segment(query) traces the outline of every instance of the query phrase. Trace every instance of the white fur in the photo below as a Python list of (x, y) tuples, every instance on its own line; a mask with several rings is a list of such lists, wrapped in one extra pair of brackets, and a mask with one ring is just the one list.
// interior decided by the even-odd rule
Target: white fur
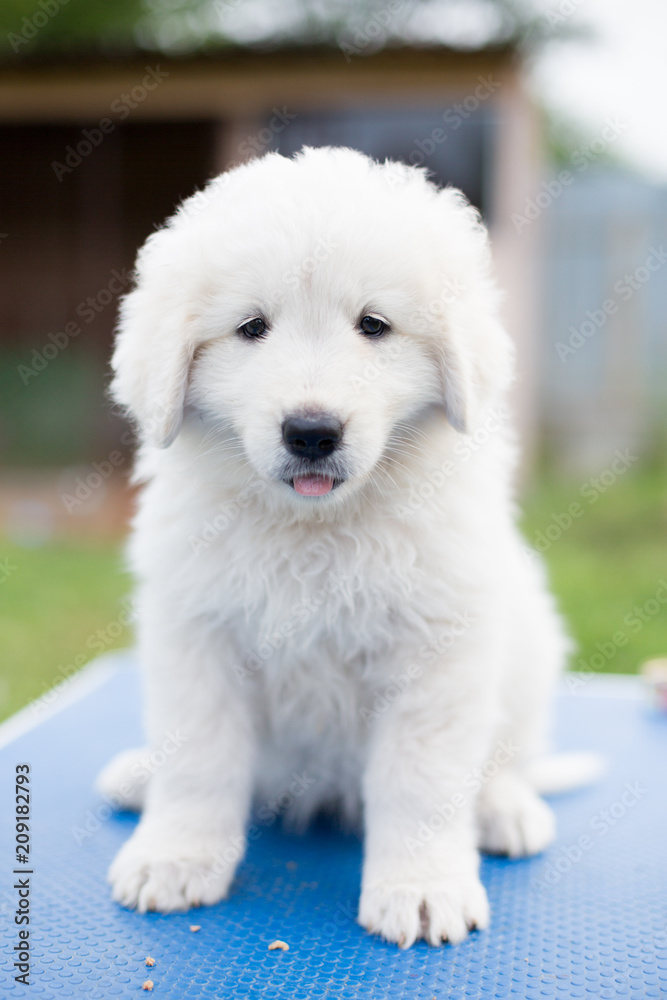
[[(287, 822), (302, 827), (317, 810), (332, 809), (349, 825), (364, 821), (365, 854), (359, 922), (405, 947), (421, 936), (433, 943), (462, 941), (470, 927), (486, 927), (489, 907), (478, 874), (478, 846), (513, 856), (541, 851), (554, 836), (553, 818), (522, 772), (542, 750), (549, 695), (568, 646), (536, 557), (526, 554), (515, 525), (512, 485), (515, 449), (502, 401), (513, 371), (510, 343), (499, 322), (485, 229), (459, 191), (436, 189), (417, 168), (375, 163), (350, 149), (306, 149), (293, 160), (271, 154), (216, 178), (149, 239), (139, 255), (137, 288), (124, 299), (114, 363), (114, 395), (136, 420), (142, 440), (137, 476), (144, 484), (129, 551), (140, 594), (139, 654), (145, 675), (149, 751), (159, 763), (146, 786), (143, 819), (110, 868), (114, 898), (131, 907), (172, 911), (224, 897), (240, 857), (253, 798), (260, 811), (276, 801)], [(332, 412), (345, 424), (343, 447), (334, 456), (341, 485), (323, 497), (301, 497), (281, 477), (288, 457), (280, 433), (285, 416), (305, 408)], [(138, 800), (128, 757), (102, 775), (102, 787), (134, 805)], [(392, 329), (383, 339), (367, 339), (357, 325), (368, 311), (384, 316)], [(260, 313), (271, 323), (264, 341), (243, 340), (236, 328)], [(159, 750), (175, 734), (182, 745), (171, 755)]]

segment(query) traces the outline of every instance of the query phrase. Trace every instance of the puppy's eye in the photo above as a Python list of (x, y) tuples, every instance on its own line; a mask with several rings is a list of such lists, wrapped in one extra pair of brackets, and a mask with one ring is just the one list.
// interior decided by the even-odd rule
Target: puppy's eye
[(376, 316), (372, 315), (366, 315), (360, 320), (359, 327), (360, 331), (365, 335), (369, 337), (381, 337), (389, 328), (388, 324), (383, 320)]
[(238, 329), (239, 334), (249, 339), (258, 339), (263, 337), (266, 333), (268, 329), (267, 325), (263, 319), (259, 317), (255, 317), (242, 324)]

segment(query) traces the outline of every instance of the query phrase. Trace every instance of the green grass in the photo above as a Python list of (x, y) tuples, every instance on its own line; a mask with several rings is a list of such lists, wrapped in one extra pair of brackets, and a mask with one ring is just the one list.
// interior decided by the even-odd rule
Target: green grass
[[(545, 552), (553, 587), (579, 647), (572, 666), (581, 668), (581, 662), (606, 671), (635, 672), (644, 658), (667, 653), (667, 606), (655, 601), (661, 579), (667, 581), (667, 472), (647, 469), (627, 472), (592, 503), (580, 493), (582, 484), (560, 482), (547, 475), (541, 476), (524, 498), (524, 530), (530, 542), (547, 540), (547, 528), (555, 538)], [(11, 714), (31, 700), (40, 697), (77, 666), (106, 650), (132, 643), (131, 626), (119, 625), (130, 584), (123, 572), (119, 544), (105, 542), (63, 541), (25, 549), (0, 540), (0, 645), (4, 672), (0, 676), (0, 718)], [(553, 527), (573, 502), (580, 504), (582, 512), (567, 529)], [(639, 607), (646, 621), (635, 613)]]
[(119, 544), (84, 541), (63, 541), (26, 549), (0, 539), (0, 647), (2, 651), (2, 671), (0, 675), (0, 718), (13, 713), (33, 699), (38, 698), (90, 659), (107, 649), (131, 644), (131, 629), (122, 623), (129, 609), (124, 603), (129, 590), (129, 580), (122, 572), (122, 560)]
[[(529, 542), (543, 547), (552, 585), (578, 647), (572, 662), (573, 669), (597, 669), (611, 672), (634, 673), (646, 658), (667, 654), (667, 605), (656, 598), (656, 593), (667, 602), (667, 472), (657, 467), (625, 472), (605, 493), (580, 494), (583, 483), (565, 484), (545, 475), (524, 498), (524, 530)], [(557, 527), (557, 517), (564, 526), (568, 523), (562, 516), (574, 502), (582, 512), (564, 530)], [(548, 530), (554, 541), (546, 548)]]

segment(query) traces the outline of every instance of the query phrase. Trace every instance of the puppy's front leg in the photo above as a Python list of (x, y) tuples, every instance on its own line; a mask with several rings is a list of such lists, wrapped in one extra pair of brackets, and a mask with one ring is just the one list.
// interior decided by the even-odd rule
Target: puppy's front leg
[(490, 916), (486, 894), (478, 876), (479, 858), (475, 843), (473, 783), (466, 778), (484, 761), (491, 729), (491, 684), (480, 685), (478, 665), (462, 657), (458, 663), (440, 663), (428, 668), (430, 673), (415, 679), (380, 717), (375, 719), (364, 783), (365, 831), (365, 854), (358, 921), (370, 931), (407, 948), (420, 936), (434, 944), (462, 941), (472, 927), (485, 928)]
[(253, 747), (252, 727), (248, 707), (230, 670), (233, 661), (231, 649), (219, 632), (212, 633), (207, 623), (182, 625), (165, 615), (155, 615), (142, 626), (140, 652), (147, 677), (147, 716), (150, 746), (147, 766), (151, 771), (142, 818), (134, 834), (119, 852), (108, 872), (114, 899), (127, 906), (164, 912), (185, 910), (194, 905), (214, 903), (226, 895), (245, 846), (245, 827), (249, 809)]

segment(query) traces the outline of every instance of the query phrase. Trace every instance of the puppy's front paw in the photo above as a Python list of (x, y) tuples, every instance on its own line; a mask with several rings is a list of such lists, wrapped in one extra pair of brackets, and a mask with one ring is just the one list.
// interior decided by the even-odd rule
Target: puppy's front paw
[(550, 807), (520, 777), (507, 774), (489, 783), (480, 795), (477, 811), (480, 849), (491, 854), (501, 854), (516, 858), (538, 854), (552, 843), (556, 835), (555, 817)]
[(108, 880), (112, 887), (112, 898), (124, 906), (143, 912), (155, 910), (164, 913), (183, 911), (195, 906), (213, 904), (226, 896), (238, 862), (243, 854), (242, 837), (236, 847), (227, 842), (221, 842), (217, 851), (207, 843), (197, 843), (195, 838), (186, 845), (167, 837), (161, 838), (144, 835), (140, 828), (122, 848), (109, 869)]
[(362, 890), (359, 911), (359, 923), (372, 933), (378, 934), (403, 948), (408, 948), (419, 938), (424, 937), (431, 945), (438, 945), (445, 941), (456, 944), (464, 940), (470, 930), (487, 928), (489, 920), (489, 907), (486, 893), (474, 869), (464, 865), (458, 872), (455, 867), (446, 874), (435, 874), (431, 877), (402, 878), (388, 871), (386, 877), (365, 883)]

